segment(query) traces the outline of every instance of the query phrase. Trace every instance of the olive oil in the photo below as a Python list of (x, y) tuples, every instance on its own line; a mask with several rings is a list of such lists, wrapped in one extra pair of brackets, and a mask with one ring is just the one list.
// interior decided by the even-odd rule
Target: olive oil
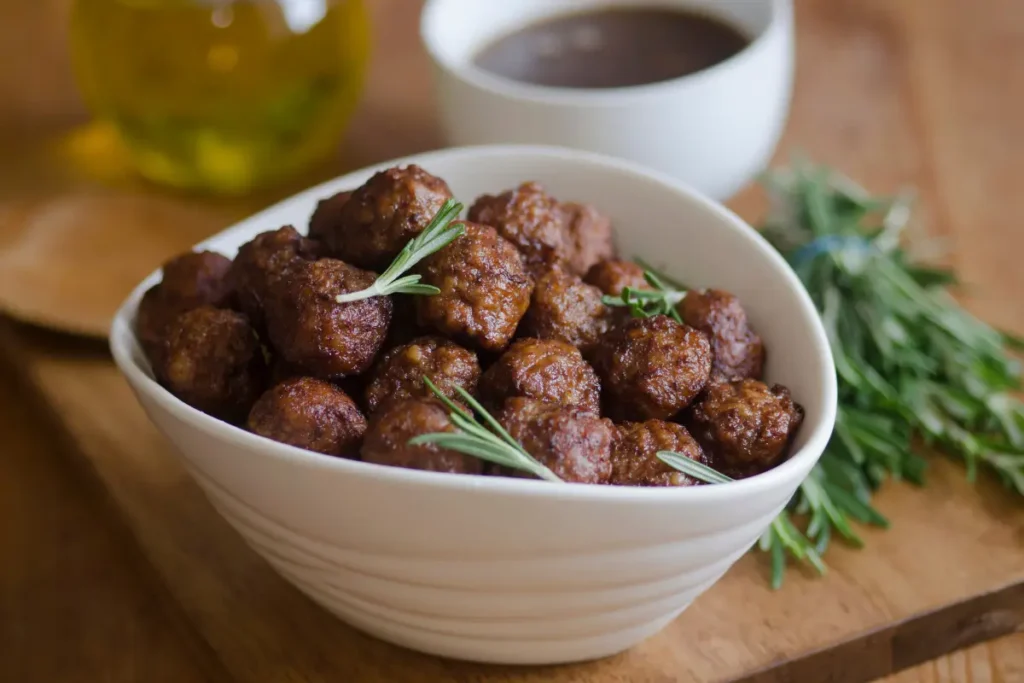
[(76, 70), (85, 100), (97, 115), (115, 125), (141, 174), (152, 180), (183, 188), (234, 194), (277, 181), (329, 156), (335, 150), (361, 90), (369, 48), (369, 26), (362, 0), (77, 0), (72, 17), (72, 46)]

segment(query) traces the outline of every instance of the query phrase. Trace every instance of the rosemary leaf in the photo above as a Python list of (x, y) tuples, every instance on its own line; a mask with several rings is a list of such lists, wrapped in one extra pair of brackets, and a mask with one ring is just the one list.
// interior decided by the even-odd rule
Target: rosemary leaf
[(606, 306), (615, 307), (628, 307), (633, 317), (648, 317), (658, 315), (667, 315), (679, 323), (683, 322), (676, 306), (682, 301), (686, 294), (685, 290), (675, 289), (667, 285), (662, 276), (650, 270), (644, 270), (644, 278), (653, 289), (647, 290), (624, 287), (619, 296), (604, 295), (601, 300)]
[(658, 451), (655, 456), (666, 464), (698, 480), (706, 483), (715, 484), (727, 483), (734, 480), (704, 464), (687, 457), (671, 451)]
[(432, 444), (500, 465), (530, 473), (539, 478), (554, 482), (562, 481), (555, 473), (531, 456), (470, 394), (459, 387), (455, 389), (460, 399), (485, 421), (486, 426), (479, 423), (473, 414), (465, 410), (449, 398), (428, 378), (424, 376), (424, 382), (431, 391), (449, 410), (449, 417), (456, 431), (431, 433), (416, 436), (409, 440), (409, 445)]
[[(835, 432), (816, 468), (801, 486), (788, 509), (807, 516), (806, 534), (819, 554), (824, 553), (835, 530), (849, 543), (861, 544), (853, 523), (887, 527), (889, 521), (870, 504), (875, 489), (890, 478), (923, 484), (927, 460), (910, 448), (915, 434), (945, 454), (961, 459), (971, 480), (980, 466), (991, 470), (1011, 489), (1024, 495), (1024, 405), (1014, 396), (1022, 390), (1020, 366), (1007, 350), (1021, 347), (1021, 339), (992, 328), (962, 309), (945, 288), (958, 282), (952, 271), (917, 262), (901, 246), (902, 231), (910, 224), (910, 194), (875, 199), (853, 182), (830, 169), (799, 161), (790, 168), (770, 172), (763, 181), (774, 206), (762, 232), (787, 259), (817, 306), (831, 344), (839, 382), (839, 409)], [(775, 583), (780, 549), (797, 558), (807, 557), (795, 534), (800, 534), (787, 510), (760, 547), (770, 553)]]
[(435, 295), (441, 291), (433, 286), (420, 283), (421, 276), (417, 274), (404, 275), (424, 258), (440, 250), (465, 233), (465, 224), (452, 222), (461, 212), (464, 206), (453, 199), (448, 199), (423, 231), (407, 243), (385, 271), (379, 275), (371, 286), (363, 290), (341, 294), (335, 297), (336, 303), (346, 303), (374, 297), (396, 294), (427, 295)]

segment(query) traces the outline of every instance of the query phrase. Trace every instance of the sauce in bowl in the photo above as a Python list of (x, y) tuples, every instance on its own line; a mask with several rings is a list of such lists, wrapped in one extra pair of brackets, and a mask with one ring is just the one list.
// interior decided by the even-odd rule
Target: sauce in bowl
[(552, 87), (594, 89), (636, 86), (670, 80), (704, 70), (728, 59), (743, 50), (751, 39), (734, 26), (710, 15), (681, 9), (633, 7), (603, 9), (554, 17), (521, 28), (490, 43), (474, 57), (476, 67), (499, 76), (524, 83)]

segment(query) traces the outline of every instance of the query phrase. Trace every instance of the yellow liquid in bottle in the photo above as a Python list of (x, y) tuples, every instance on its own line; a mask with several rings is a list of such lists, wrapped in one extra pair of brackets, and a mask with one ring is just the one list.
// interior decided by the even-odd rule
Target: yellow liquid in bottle
[(362, 0), (77, 0), (72, 19), (73, 56), (83, 95), (96, 114), (116, 126), (140, 172), (151, 180), (178, 187), (236, 194), (278, 181), (332, 155), (359, 97), (369, 49), (369, 26)]

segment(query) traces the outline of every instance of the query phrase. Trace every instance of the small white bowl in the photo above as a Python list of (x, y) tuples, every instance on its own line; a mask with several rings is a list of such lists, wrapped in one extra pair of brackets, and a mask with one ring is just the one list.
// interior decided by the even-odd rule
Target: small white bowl
[[(559, 145), (622, 157), (668, 173), (713, 198), (721, 201), (733, 195), (767, 165), (785, 124), (791, 96), (794, 59), (793, 0), (521, 0), (507, 2), (471, 0), (428, 0), (421, 16), (421, 38), (434, 63), (440, 120), (449, 145), (505, 143)], [(724, 19), (744, 31), (753, 41), (737, 55), (708, 69), (676, 79), (641, 86), (605, 89), (556, 88), (520, 83), (488, 73), (472, 63), (477, 53), (494, 39), (548, 17), (600, 6), (653, 5), (694, 8)]]
[(463, 202), (533, 178), (560, 198), (592, 203), (613, 219), (622, 253), (646, 258), (687, 282), (727, 289), (740, 296), (767, 348), (767, 379), (787, 385), (807, 413), (789, 460), (765, 474), (731, 484), (686, 488), (640, 488), (548, 483), (536, 480), (442, 474), (388, 467), (319, 455), (261, 438), (212, 418), (179, 401), (154, 380), (132, 331), (141, 294), (161, 277), (156, 272), (140, 284), (118, 312), (111, 333), (112, 354), (148, 415), (180, 452), (183, 462), (214, 505), (260, 555), (303, 592), (353, 626), (393, 643), (442, 656), (498, 663), (557, 663), (603, 657), (628, 648), (663, 628), (714, 582), (754, 543), (815, 464), (833, 429), (837, 388), (828, 341), (812, 302), (784, 260), (752, 229), (735, 215), (670, 178), (618, 160), (563, 149), (497, 146), (446, 150), (407, 158), (349, 174), (296, 195), (198, 245), (230, 256), (256, 233), (286, 224), (305, 226), (318, 198), (359, 185), (377, 169), (414, 162), (445, 179)]

